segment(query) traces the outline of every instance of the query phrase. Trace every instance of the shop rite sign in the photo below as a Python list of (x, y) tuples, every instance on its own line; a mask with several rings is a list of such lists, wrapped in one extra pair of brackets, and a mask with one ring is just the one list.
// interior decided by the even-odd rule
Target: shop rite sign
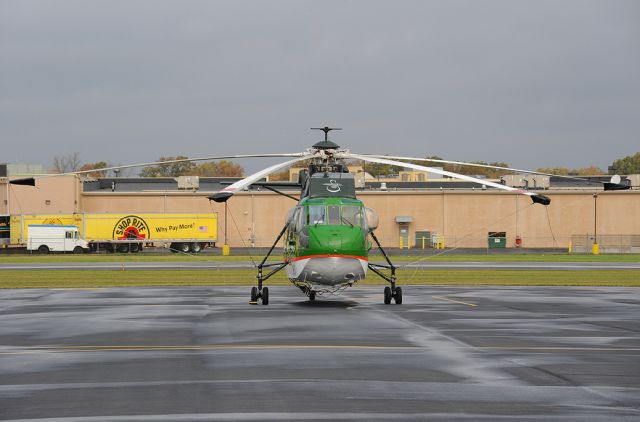
[(113, 231), (113, 238), (118, 240), (131, 239), (146, 239), (150, 238), (149, 228), (144, 219), (134, 215), (130, 215), (120, 219), (115, 225)]
[[(170, 225), (166, 219), (155, 219), (153, 223), (153, 227), (150, 229), (146, 221), (141, 217), (134, 215), (129, 215), (118, 220), (113, 229), (113, 239), (123, 240), (128, 239), (147, 239), (151, 238), (150, 232), (159, 233), (176, 233), (187, 230), (191, 230), (196, 229), (195, 222), (177, 224), (174, 222)], [(207, 232), (206, 226), (198, 228), (200, 232)], [(163, 220), (168, 224), (162, 224), (162, 221), (156, 220)]]

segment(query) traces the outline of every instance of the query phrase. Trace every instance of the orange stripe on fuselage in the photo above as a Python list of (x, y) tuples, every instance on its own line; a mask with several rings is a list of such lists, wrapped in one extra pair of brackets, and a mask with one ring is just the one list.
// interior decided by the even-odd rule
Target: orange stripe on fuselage
[(305, 259), (318, 258), (330, 258), (332, 257), (343, 258), (357, 259), (361, 260), (369, 262), (368, 261), (368, 257), (350, 255), (338, 254), (317, 254), (319, 255), (314, 255), (295, 257), (288, 262), (292, 262)]

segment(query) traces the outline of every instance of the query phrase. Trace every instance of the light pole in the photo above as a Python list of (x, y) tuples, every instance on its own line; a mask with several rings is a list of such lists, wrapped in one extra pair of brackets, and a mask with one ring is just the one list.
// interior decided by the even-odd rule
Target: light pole
[(592, 246), (592, 254), (594, 255), (598, 255), (599, 253), (599, 245), (597, 242), (597, 200), (598, 196), (597, 192), (593, 194), (594, 202), (594, 242)]

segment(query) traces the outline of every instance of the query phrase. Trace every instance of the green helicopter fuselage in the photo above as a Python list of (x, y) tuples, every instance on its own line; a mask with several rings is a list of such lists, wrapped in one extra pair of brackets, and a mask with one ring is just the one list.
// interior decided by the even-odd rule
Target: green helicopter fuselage
[(340, 286), (358, 281), (366, 276), (370, 244), (367, 237), (368, 232), (365, 209), (362, 201), (356, 198), (352, 175), (343, 173), (331, 174), (312, 174), (306, 194), (289, 214), (285, 242), (284, 259), (290, 264), (287, 268), (289, 279), (299, 286), (303, 285), (310, 290), (321, 290), (322, 286)]

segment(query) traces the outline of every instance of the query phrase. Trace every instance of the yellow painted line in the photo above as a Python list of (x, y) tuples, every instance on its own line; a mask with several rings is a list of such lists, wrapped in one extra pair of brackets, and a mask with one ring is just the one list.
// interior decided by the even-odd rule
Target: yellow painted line
[(99, 346), (95, 345), (89, 346), (40, 346), (26, 347), (21, 350), (11, 351), (1, 351), (0, 355), (32, 354), (37, 353), (77, 353), (111, 351), (178, 351), (201, 350), (269, 350), (320, 349), (336, 349), (351, 350), (355, 349), (368, 350), (401, 349), (417, 349), (416, 347), (410, 346), (337, 345), (289, 345), (285, 344), (281, 345), (276, 344), (256, 345), (226, 345), (221, 345), (109, 345)]
[(62, 287), (58, 288), (53, 288), (48, 290), (61, 291), (94, 291), (105, 290), (108, 288), (106, 287), (93, 287), (95, 288), (89, 287)]
[(469, 303), (461, 301), (455, 300), (440, 296), (432, 296), (432, 298), (436, 299), (450, 302), (460, 304), (466, 305), (471, 307), (475, 307), (479, 306), (477, 304)]

